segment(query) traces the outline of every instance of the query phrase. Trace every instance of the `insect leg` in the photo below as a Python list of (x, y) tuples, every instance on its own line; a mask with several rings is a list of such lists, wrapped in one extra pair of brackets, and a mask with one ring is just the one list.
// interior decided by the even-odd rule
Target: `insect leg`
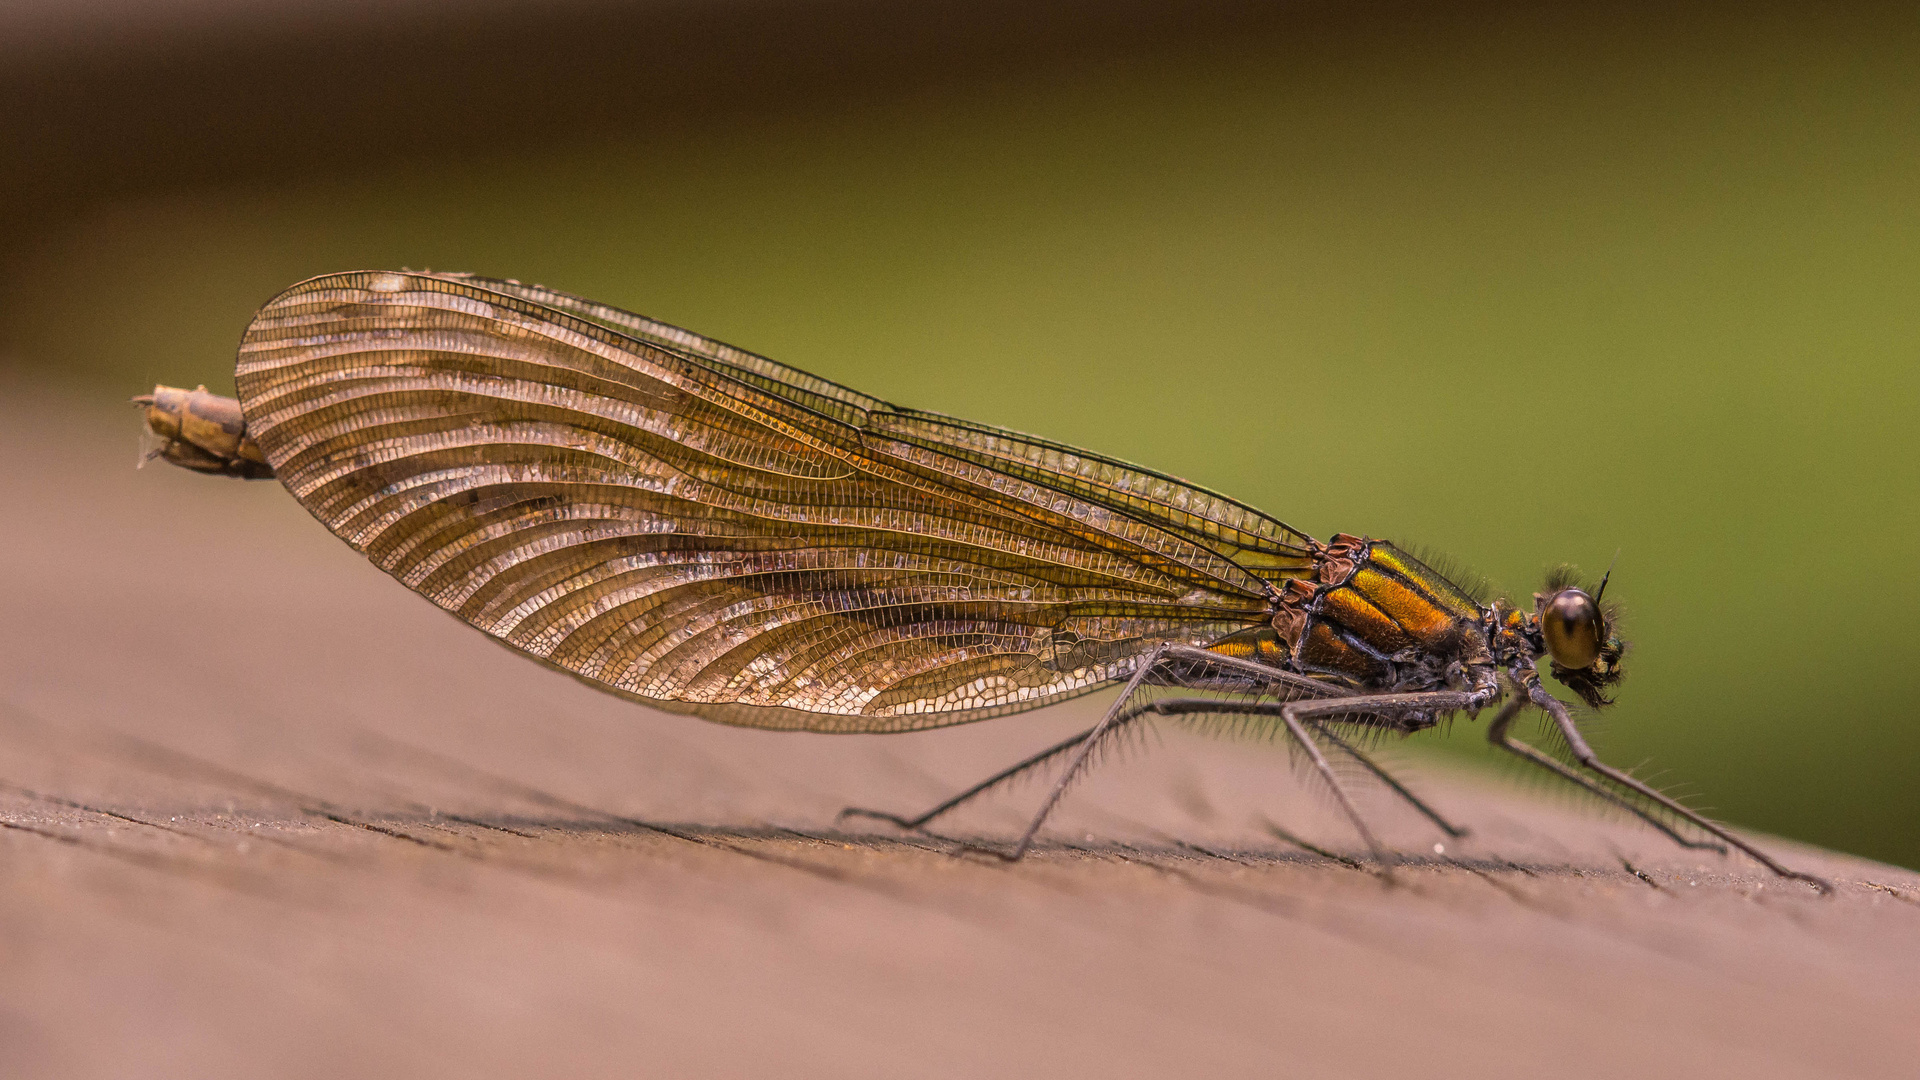
[[(1302, 746), (1371, 851), (1384, 867), (1391, 867), (1388, 855), (1360, 814), (1307, 729), (1306, 723), (1316, 717), (1331, 717), (1354, 713), (1385, 715), (1413, 711), (1445, 711), (1467, 707), (1475, 699), (1468, 693), (1449, 691), (1331, 697), (1283, 702), (1238, 702), (1213, 699), (1175, 699), (1153, 703), (1148, 710), (1163, 715), (1212, 712), (1279, 716), (1295, 740)], [(1396, 783), (1394, 789), (1423, 809), (1427, 809)], [(1428, 811), (1438, 821), (1445, 822)]]
[(1833, 885), (1818, 877), (1789, 869), (1761, 851), (1676, 801), (1628, 774), (1602, 762), (1581, 735), (1563, 703), (1535, 683), (1528, 688), (1531, 700), (1549, 713), (1566, 739), (1575, 758), (1582, 766), (1617, 784), (1630, 789), (1683, 817), (1695, 825), (1748, 854), (1780, 876), (1803, 881), (1831, 896)]
[(1387, 852), (1374, 835), (1317, 745), (1308, 734), (1297, 711), (1294, 706), (1301, 703), (1286, 703), (1280, 710), (1281, 719), (1296, 740), (1308, 754), (1314, 765), (1329, 786), (1343, 810), (1353, 823), (1376, 860), (1385, 869), (1390, 871), (1392, 865)]
[(1614, 805), (1633, 814), (1654, 827), (1682, 847), (1700, 850), (1711, 850), (1724, 854), (1726, 847), (1716, 842), (1692, 840), (1679, 833), (1668, 823), (1612, 790), (1569, 767), (1555, 758), (1508, 734), (1508, 727), (1527, 703), (1525, 699), (1516, 698), (1503, 707), (1488, 728), (1487, 739), (1496, 746), (1549, 771)]
[(1170, 647), (1162, 644), (1144, 658), (1106, 715), (1093, 727), (1079, 744), (1062, 775), (1052, 787), (1040, 808), (1011, 852), (1001, 856), (1008, 861), (1016, 861), (1023, 857), (1033, 839), (1068, 787), (1085, 767), (1094, 748), (1111, 732), (1118, 729), (1116, 723), (1124, 714), (1129, 722), (1143, 714), (1143, 710), (1128, 708), (1134, 696), (1150, 674), (1162, 665)]
[[(1307, 725), (1370, 771), (1396, 794), (1450, 836), (1457, 838), (1468, 835), (1468, 829), (1454, 825), (1401, 784), (1390, 772), (1332, 730), (1325, 721), (1316, 721)], [(1216, 699), (1196, 698), (1192, 699), (1167, 699), (1142, 706), (1145, 711), (1164, 716), (1174, 716), (1203, 713), (1233, 713), (1278, 716), (1282, 703), (1238, 702)]]
[(1287, 702), (1281, 706), (1280, 715), (1296, 738), (1307, 750), (1319, 771), (1333, 789), (1341, 805), (1384, 868), (1392, 867), (1385, 852), (1360, 815), (1316, 744), (1308, 736), (1303, 721), (1316, 716), (1336, 716), (1347, 713), (1362, 712), (1384, 715), (1409, 711), (1447, 711), (1466, 707), (1475, 700), (1473, 695), (1461, 692), (1440, 691), (1359, 696), (1354, 698)]
[[(1002, 856), (1011, 862), (1020, 859), (1068, 786), (1078, 777), (1096, 746), (1120, 727), (1146, 714), (1173, 715), (1166, 710), (1167, 702), (1153, 702), (1133, 708), (1130, 703), (1145, 679), (1169, 660), (1182, 661), (1217, 670), (1241, 672), (1268, 687), (1279, 685), (1320, 694), (1329, 692), (1324, 684), (1294, 674), (1249, 661), (1224, 656), (1191, 646), (1164, 644), (1156, 648), (1137, 669), (1105, 718), (1088, 732), (1063, 773), (1011, 853)], [(1383, 854), (1335, 782), (1335, 790), (1377, 855)], [(1301, 739), (1331, 782), (1332, 774), (1318, 750), (1299, 729), (1293, 733)], [(1351, 710), (1337, 707), (1320, 711), (1336, 715)], [(1291, 729), (1298, 729), (1298, 723), (1281, 714)], [(1404, 697), (1464, 696), (1456, 695), (1400, 695)], [(1284, 706), (1290, 708), (1305, 703), (1295, 702)]]
[(1079, 745), (1093, 735), (1097, 728), (1089, 728), (1015, 764), (968, 788), (917, 816), (911, 818), (882, 811), (857, 807), (847, 807), (839, 813), (838, 818), (863, 817), (886, 821), (908, 830), (919, 830), (933, 819), (998, 786), (1009, 781)]
[(1366, 768), (1411, 806), (1425, 816), (1450, 837), (1460, 838), (1468, 835), (1468, 830), (1452, 824), (1407, 789), (1389, 772), (1329, 728), (1323, 720), (1310, 724), (1312, 728)]
[(1244, 691), (1273, 693), (1277, 687), (1296, 692), (1298, 696), (1320, 698), (1357, 696), (1356, 692), (1325, 682), (1258, 662), (1224, 655), (1196, 647), (1183, 645), (1170, 645), (1165, 647), (1166, 658), (1171, 661), (1184, 661), (1215, 672), (1242, 676), (1251, 685), (1238, 687)]
[(1068, 785), (1086, 768), (1086, 761), (1098, 744), (1146, 714), (1170, 716), (1206, 710), (1274, 714), (1277, 703), (1248, 708), (1249, 703), (1202, 699), (1131, 703), (1137, 692), (1155, 672), (1179, 662), (1243, 677), (1257, 686), (1276, 687), (1323, 695), (1340, 691), (1325, 684), (1250, 661), (1227, 657), (1191, 646), (1165, 645), (1148, 655), (1101, 723), (1026, 758), (914, 817), (859, 807), (844, 808), (838, 818), (861, 817), (884, 821), (906, 829), (921, 830), (934, 819), (991, 790), (1079, 748), (1073, 760), (1009, 858), (1020, 858)]
[(1130, 701), (1152, 670), (1160, 664), (1167, 647), (1163, 647), (1150, 654), (1137, 670), (1100, 723), (1041, 751), (968, 788), (917, 816), (910, 817), (859, 807), (847, 807), (840, 812), (838, 819), (856, 816), (885, 821), (910, 830), (921, 830), (933, 819), (1076, 748), (1080, 750), (1015, 849), (1010, 859), (1021, 858), (1033, 836), (1075, 774), (1084, 768), (1087, 757), (1097, 743), (1152, 709), (1151, 705), (1135, 706)]

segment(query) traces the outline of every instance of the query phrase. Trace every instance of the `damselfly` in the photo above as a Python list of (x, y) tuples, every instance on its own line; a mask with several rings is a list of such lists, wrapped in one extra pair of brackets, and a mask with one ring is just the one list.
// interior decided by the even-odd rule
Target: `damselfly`
[[(1558, 574), (1528, 607), (1481, 597), (1389, 542), (1341, 533), (1322, 543), (1242, 503), (1150, 470), (1046, 440), (891, 404), (678, 328), (541, 287), (446, 273), (358, 272), (315, 278), (281, 293), (258, 312), (241, 340), (237, 400), (162, 387), (142, 399), (161, 456), (194, 470), (277, 478), (322, 523), (404, 584), (512, 647), (618, 695), (730, 724), (824, 732), (902, 732), (1004, 716), (1122, 683), (1100, 722), (914, 817), (850, 809), (915, 830), (985, 790), (1045, 765), (1064, 766), (1035, 817), (1005, 856), (1018, 859), (1098, 747), (1151, 717), (1237, 717), (1284, 734), (1303, 751), (1377, 859), (1390, 861), (1327, 759), (1330, 753), (1354, 759), (1447, 833), (1461, 833), (1370, 758), (1355, 734), (1424, 731), (1450, 716), (1496, 709), (1487, 731), (1493, 744), (1643, 818), (1685, 845), (1718, 847), (1675, 831), (1685, 821), (1784, 875), (1824, 887), (1594, 754), (1568, 707), (1543, 686), (1536, 661), (1592, 709), (1607, 705), (1625, 652), (1601, 583), (1590, 592)], [(1510, 727), (1526, 708), (1544, 710), (1572, 762), (1515, 738)]]

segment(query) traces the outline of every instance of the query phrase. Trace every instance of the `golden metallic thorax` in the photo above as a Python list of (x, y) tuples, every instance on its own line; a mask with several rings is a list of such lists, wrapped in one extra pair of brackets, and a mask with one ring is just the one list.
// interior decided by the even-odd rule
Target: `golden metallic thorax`
[(1496, 624), (1494, 609), (1481, 604), (1463, 588), (1389, 542), (1338, 533), (1329, 544), (1313, 544), (1314, 573), (1276, 584), (1270, 626), (1230, 637), (1212, 646), (1216, 651), (1268, 663), (1359, 690), (1408, 691), (1492, 686), (1495, 655), (1488, 639)]

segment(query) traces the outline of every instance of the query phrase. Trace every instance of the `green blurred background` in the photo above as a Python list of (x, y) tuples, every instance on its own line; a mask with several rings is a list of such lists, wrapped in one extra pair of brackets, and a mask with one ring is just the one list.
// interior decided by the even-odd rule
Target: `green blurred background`
[[(1733, 822), (1920, 867), (1915, 611), (1920, 611), (1920, 436), (1920, 15), (1911, 7), (1603, 7), (1547, 14), (1518, 5), (666, 3), (250, 7), (231, 5), (86, 6), (82, 18), (0, 22), (0, 362), (88, 395), (125, 396), (157, 381), (230, 389), (233, 344), (255, 305), (299, 278), (350, 268), (421, 266), (535, 280), (685, 325), (893, 400), (1058, 438), (1157, 467), (1250, 501), (1314, 535), (1358, 531), (1445, 551), (1523, 597), (1562, 559), (1596, 572), (1612, 558), (1634, 648), (1621, 702), (1597, 727), (1611, 760), (1640, 763)], [(1476, 754), (1481, 725), (1461, 724), (1440, 752)]]

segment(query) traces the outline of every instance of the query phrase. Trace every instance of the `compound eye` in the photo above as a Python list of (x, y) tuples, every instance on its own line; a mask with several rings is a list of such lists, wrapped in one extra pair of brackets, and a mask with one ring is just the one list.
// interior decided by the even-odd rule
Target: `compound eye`
[(1541, 630), (1548, 650), (1554, 662), (1567, 669), (1584, 669), (1593, 665), (1601, 655), (1602, 621), (1596, 602), (1582, 590), (1570, 588), (1559, 592), (1548, 602), (1540, 617)]

